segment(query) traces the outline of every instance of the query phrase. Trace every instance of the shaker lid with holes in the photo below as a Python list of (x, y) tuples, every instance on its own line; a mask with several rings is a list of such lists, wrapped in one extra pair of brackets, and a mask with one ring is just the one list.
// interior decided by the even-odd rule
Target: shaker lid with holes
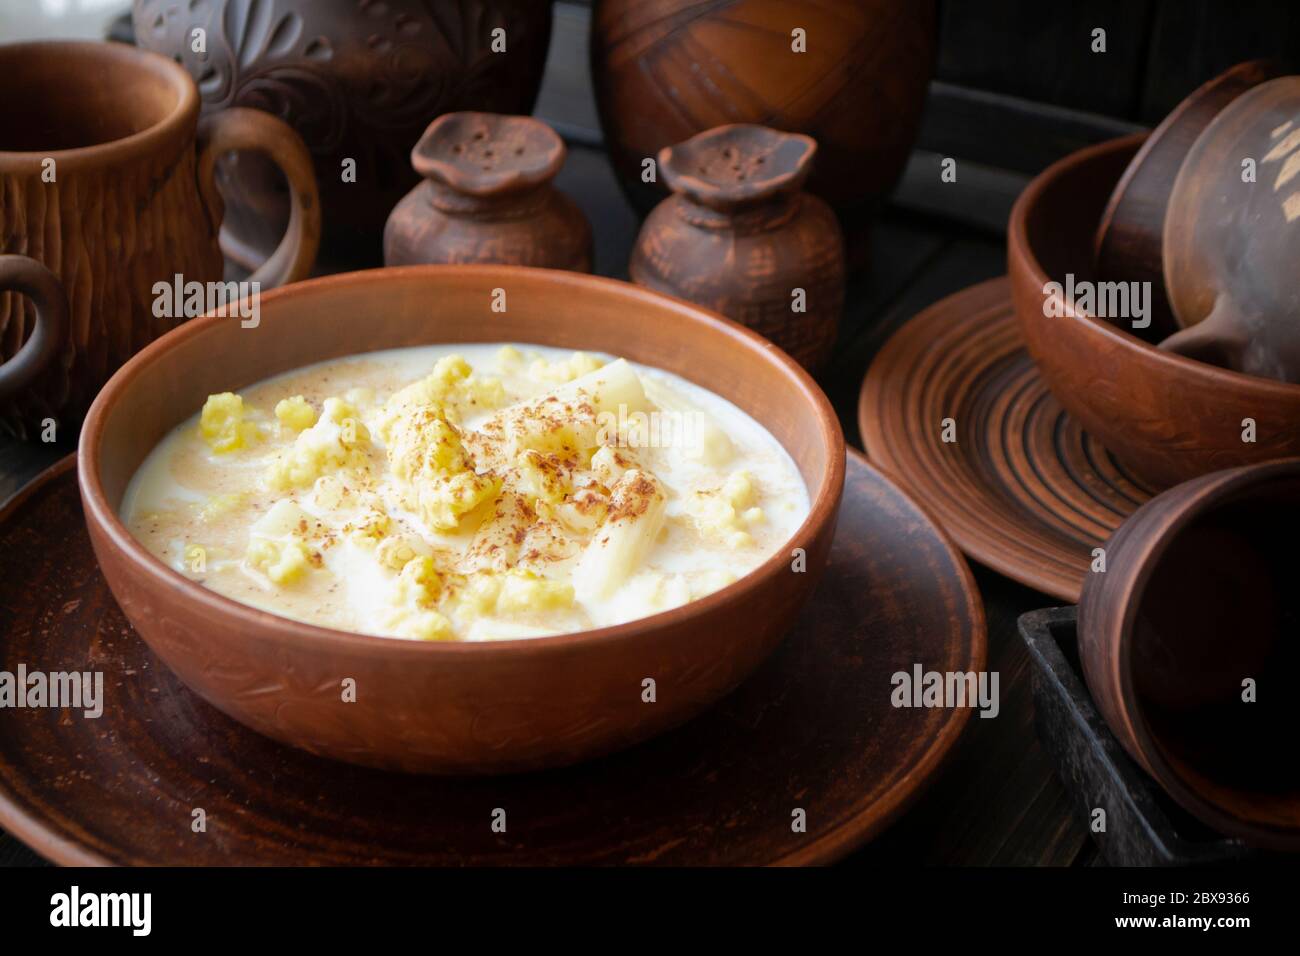
[(423, 177), (446, 185), (457, 192), (480, 197), (496, 196), (531, 189), (552, 180), (563, 165), (566, 153), (563, 141), (548, 125), (531, 117), (465, 111), (444, 114), (431, 124), (412, 150), (412, 167)]
[(659, 152), (658, 162), (669, 188), (704, 206), (723, 210), (772, 199), (799, 190), (809, 175), (817, 145), (815, 140), (806, 135), (784, 132), (759, 125), (733, 124), (713, 128)]

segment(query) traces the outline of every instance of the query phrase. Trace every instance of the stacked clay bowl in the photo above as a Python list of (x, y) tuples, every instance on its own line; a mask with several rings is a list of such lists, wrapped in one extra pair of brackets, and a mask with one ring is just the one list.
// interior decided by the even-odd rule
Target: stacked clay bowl
[(1093, 235), (1111, 194), (1144, 137), (1137, 134), (1080, 150), (1051, 166), (1032, 181), (1013, 207), (1008, 230), (1008, 265), (1017, 320), (1028, 349), (1050, 389), (1062, 406), (1136, 475), (1159, 489), (1221, 469), (1300, 455), (1300, 385), (1252, 376), (1170, 352), (1139, 336), (1126, 319), (1101, 319), (1054, 289), (1047, 293), (1049, 283), (1095, 281)]

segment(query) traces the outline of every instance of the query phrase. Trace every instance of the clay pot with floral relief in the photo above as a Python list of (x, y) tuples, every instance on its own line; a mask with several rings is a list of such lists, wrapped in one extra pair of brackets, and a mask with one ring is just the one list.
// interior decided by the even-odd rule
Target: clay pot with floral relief
[[(530, 114), (537, 96), (551, 39), (552, 0), (134, 0), (134, 25), (137, 44), (175, 59), (196, 79), (205, 116), (234, 107), (252, 107), (281, 118), (303, 137), (314, 160), (324, 212), (323, 259), (334, 267), (377, 264), (385, 218), (399, 198), (417, 183), (406, 158), (428, 122), (449, 111), (471, 109)], [(229, 255), (245, 265), (273, 248), (289, 212), (284, 186), (271, 167), (251, 156), (223, 159), (218, 168), (230, 209), (225, 230)], [(195, 30), (203, 31), (203, 46), (195, 43)]]
[(459, 111), (434, 120), (412, 152), (412, 166), (425, 179), (395, 206), (388, 220), (384, 236), (385, 265), (438, 264), (492, 264), (519, 265), (591, 272), (593, 248), (592, 230), (583, 212), (551, 184), (566, 158), (562, 139), (547, 125), (530, 117)]
[(843, 305), (845, 281), (844, 239), (833, 211), (823, 200), (803, 191), (817, 146), (812, 138), (752, 125), (729, 125), (711, 130), (659, 152), (658, 170), (674, 194), (654, 209), (644, 224), (632, 254), (629, 273), (637, 284), (711, 308), (765, 335), (810, 370), (822, 364), (833, 349)]

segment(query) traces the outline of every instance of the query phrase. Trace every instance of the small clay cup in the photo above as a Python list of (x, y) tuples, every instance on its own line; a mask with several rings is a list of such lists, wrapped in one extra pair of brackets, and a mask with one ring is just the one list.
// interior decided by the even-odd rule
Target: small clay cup
[(551, 185), (566, 156), (565, 144), (548, 125), (530, 117), (471, 112), (445, 114), (431, 124), (412, 151), (412, 166), (424, 179), (391, 211), (383, 239), (386, 265), (495, 263), (591, 272), (593, 257), (592, 227), (578, 206)]
[(634, 248), (629, 267), (631, 278), (640, 285), (703, 305), (748, 326), (776, 343), (807, 369), (816, 369), (827, 359), (835, 342), (844, 301), (845, 263), (843, 236), (833, 211), (823, 200), (803, 191), (817, 147), (813, 138), (752, 125), (730, 125), (715, 128), (660, 152), (657, 166), (674, 195), (660, 203), (646, 219)]
[(1157, 339), (1178, 331), (1164, 286), (1163, 239), (1165, 219), (1175, 178), (1193, 143), (1223, 108), (1252, 87), (1280, 74), (1283, 68), (1271, 61), (1257, 60), (1238, 64), (1201, 85), (1172, 110), (1139, 148), (1110, 195), (1096, 233), (1096, 274), (1103, 280), (1151, 282), (1153, 295), (1153, 325), (1151, 338)]
[[(1268, 80), (1240, 96), (1219, 113), (1191, 148), (1174, 183), (1164, 227), (1164, 271), (1174, 315), (1183, 330), (1162, 343), (1163, 348), (1252, 375), (1300, 385), (1300, 75)], [(1244, 161), (1254, 164), (1254, 176), (1245, 181)]]
[[(499, 266), (414, 266), (346, 274), (296, 284), (264, 296), (257, 330), (214, 315), (188, 323), (145, 349), (114, 376), (90, 408), (79, 446), (78, 475), (90, 538), (108, 584), (129, 620), (163, 663), (200, 696), (257, 732), (321, 755), (382, 768), (450, 774), (500, 773), (573, 763), (641, 741), (689, 719), (738, 685), (781, 642), (826, 564), (845, 477), (845, 450), (838, 420), (822, 391), (794, 362), (757, 335), (710, 312), (623, 282), (563, 271)], [(215, 392), (235, 389), (310, 363), (398, 346), (514, 341), (614, 353), (697, 381), (759, 420), (787, 449), (807, 485), (812, 510), (788, 543), (750, 574), (699, 601), (622, 625), (545, 638), (476, 643), (425, 643), (331, 630), (277, 616), (219, 595), (165, 565), (138, 542), (117, 516), (129, 480), (156, 443)], [(346, 677), (359, 689), (355, 702), (342, 702), (339, 688)], [(508, 311), (492, 311), (496, 288), (508, 291)], [(656, 679), (657, 703), (643, 701), (643, 681)], [(807, 571), (792, 570), (792, 551), (802, 549)]]
[(1049, 281), (1064, 285), (1070, 272), (1079, 280), (1092, 280), (1092, 231), (1114, 186), (1142, 140), (1138, 134), (1083, 149), (1052, 165), (1029, 184), (1014, 206), (1008, 227), (1008, 265), (1017, 320), (1027, 347), (1054, 396), (1085, 430), (1098, 438), (1132, 472), (1151, 487), (1160, 488), (1228, 467), (1300, 455), (1300, 386), (1259, 378), (1220, 368), (1161, 349), (1135, 334), (1127, 324), (1103, 321), (1069, 301), (1060, 317), (1044, 315)]
[[(1087, 683), (1105, 719), (1125, 748), (1183, 808), (1214, 829), (1271, 849), (1300, 850), (1300, 767), (1291, 746), (1300, 734), (1293, 684), (1300, 662), (1300, 603), (1295, 586), (1300, 574), (1300, 458), (1212, 473), (1163, 492), (1137, 510), (1105, 545), (1106, 570), (1088, 575), (1079, 606), (1080, 653)], [(1253, 682), (1255, 702), (1246, 702), (1246, 682)]]

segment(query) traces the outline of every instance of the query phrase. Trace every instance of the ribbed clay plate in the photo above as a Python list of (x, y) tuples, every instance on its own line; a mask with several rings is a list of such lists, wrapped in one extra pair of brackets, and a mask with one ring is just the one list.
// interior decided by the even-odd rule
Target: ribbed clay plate
[[(914, 504), (857, 455), (850, 455), (845, 494), (829, 568), (798, 625), (769, 661), (735, 693), (684, 727), (633, 749), (577, 767), (523, 776), (465, 780), (397, 775), (336, 763), (284, 747), (243, 728), (186, 690), (151, 654), (121, 614), (96, 566), (84, 527), (72, 458), (48, 471), (0, 511), (0, 670), (104, 671), (105, 705), (100, 719), (60, 710), (8, 710), (0, 721), (0, 826), (57, 862), (163, 864), (749, 864), (825, 862), (837, 858), (884, 829), (925, 785), (953, 746), (970, 712), (966, 709), (896, 709), (890, 705), (891, 673), (921, 664), (929, 671), (980, 670), (986, 661), (983, 609), (964, 560)], [(494, 833), (490, 825), (495, 808), (506, 810), (506, 833)], [(791, 828), (795, 808), (806, 811), (806, 833)], [(195, 808), (206, 814), (206, 833), (192, 832)]]
[[(859, 422), (867, 455), (922, 504), (970, 557), (1018, 581), (1075, 604), (1094, 552), (1152, 492), (1129, 475), (1096, 440), (1084, 433), (1052, 397), (1024, 347), (1015, 322), (1007, 279), (999, 278), (970, 287), (926, 308), (895, 333), (871, 364), (860, 395)], [(952, 419), (953, 442), (944, 442), (944, 419)]]

